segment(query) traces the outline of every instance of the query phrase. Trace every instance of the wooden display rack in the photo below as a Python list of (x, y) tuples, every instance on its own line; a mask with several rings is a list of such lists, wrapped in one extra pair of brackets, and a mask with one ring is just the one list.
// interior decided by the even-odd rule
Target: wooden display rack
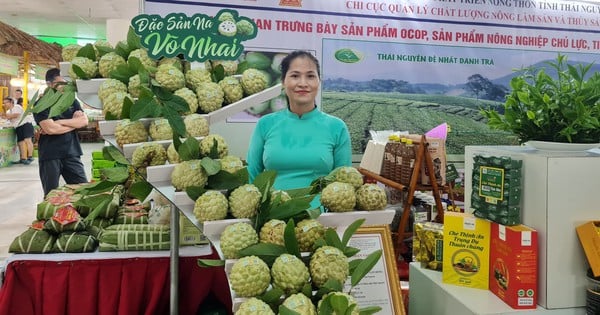
[[(398, 229), (395, 233), (395, 247), (396, 253), (399, 253), (403, 242), (406, 237), (412, 236), (412, 232), (406, 232), (407, 227), (411, 210), (411, 206), (414, 198), (414, 192), (418, 190), (423, 191), (432, 191), (438, 211), (435, 221), (443, 224), (444, 210), (441, 201), (440, 188), (435, 177), (433, 162), (428, 149), (429, 144), (426, 139), (425, 135), (422, 135), (420, 141), (412, 141), (415, 146), (415, 160), (409, 185), (407, 186), (362, 168), (358, 168), (360, 173), (367, 177), (375, 180), (400, 191), (406, 191), (408, 196), (404, 199), (403, 210)], [(422, 185), (418, 184), (421, 175), (421, 171), (424, 166), (431, 176), (430, 185)]]

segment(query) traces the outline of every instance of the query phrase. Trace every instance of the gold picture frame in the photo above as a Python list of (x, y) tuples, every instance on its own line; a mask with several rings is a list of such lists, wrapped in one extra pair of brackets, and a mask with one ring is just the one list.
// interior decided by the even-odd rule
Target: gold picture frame
[[(360, 305), (381, 306), (382, 308), (381, 314), (405, 315), (406, 313), (400, 287), (400, 280), (398, 274), (391, 233), (388, 225), (374, 225), (359, 228), (350, 240), (349, 245), (360, 249), (360, 255), (364, 255), (365, 257), (375, 250), (382, 249), (382, 255), (380, 260), (371, 271), (353, 290)], [(368, 279), (372, 273), (371, 279)]]

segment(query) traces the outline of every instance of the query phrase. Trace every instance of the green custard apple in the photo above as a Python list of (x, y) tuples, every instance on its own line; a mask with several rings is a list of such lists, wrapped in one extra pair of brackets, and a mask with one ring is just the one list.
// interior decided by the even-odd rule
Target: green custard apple
[(108, 79), (103, 81), (100, 85), (98, 89), (98, 96), (101, 101), (103, 101), (109, 96), (116, 92), (127, 92), (127, 87), (125, 84), (118, 80), (114, 79)]
[(171, 142), (167, 148), (167, 157), (170, 164), (176, 164), (181, 162), (179, 155), (175, 148), (174, 144)]
[(356, 168), (348, 166), (345, 166), (337, 168), (332, 172), (335, 174), (335, 181), (346, 183), (350, 184), (356, 189), (360, 188), (363, 184), (363, 176)]
[(225, 259), (235, 259), (239, 258), (239, 251), (251, 245), (257, 244), (259, 241), (257, 233), (250, 224), (243, 222), (238, 222), (226, 226), (220, 237), (220, 248)]
[(140, 121), (131, 121), (128, 119), (124, 119), (119, 122), (115, 128), (115, 136), (117, 144), (122, 147), (125, 144), (144, 142), (148, 141), (148, 133), (146, 129), (144, 124)]
[(158, 83), (169, 91), (173, 92), (184, 87), (185, 85), (185, 77), (182, 71), (178, 69), (174, 66), (170, 64), (164, 64), (159, 66), (155, 75), (155, 78)]
[(287, 294), (298, 293), (308, 281), (310, 276), (308, 269), (302, 260), (295, 256), (290, 254), (283, 254), (276, 258), (271, 269), (271, 275), (274, 285), (283, 290)]
[(183, 114), (189, 114), (194, 113), (197, 111), (198, 107), (198, 99), (196, 93), (186, 87), (184, 87), (175, 91), (174, 94), (184, 99), (188, 106), (189, 109), (190, 110)]
[(269, 243), (284, 246), (284, 232), (286, 225), (284, 221), (276, 219), (271, 219), (264, 224), (261, 229), (259, 235), (260, 242), (265, 243)]
[(258, 298), (252, 297), (243, 302), (235, 313), (235, 315), (275, 315), (270, 306)]
[(105, 117), (109, 112), (113, 116), (117, 118), (121, 118), (123, 108), (123, 104), (126, 98), (129, 98), (131, 101), (131, 95), (126, 92), (119, 91), (109, 95), (103, 99), (102, 104), (102, 110)]
[(296, 224), (295, 230), (295, 234), (297, 239), (300, 250), (306, 252), (312, 252), (314, 248), (314, 243), (319, 239), (324, 237), (325, 231), (325, 227), (318, 221), (314, 219), (304, 219)]
[(126, 63), (125, 59), (117, 54), (113, 52), (109, 52), (101, 57), (98, 63), (99, 71), (101, 77), (105, 78), (109, 78), (111, 72), (116, 69), (120, 65), (125, 65)]
[(235, 18), (231, 12), (222, 12), (218, 17), (218, 21), (222, 22), (225, 21), (235, 21)]
[(241, 80), (241, 84), (245, 94), (250, 95), (257, 93), (267, 88), (268, 85), (267, 82), (268, 79), (264, 73), (256, 69), (250, 68), (245, 70), (242, 74)]
[(158, 66), (165, 65), (170, 65), (176, 67), (178, 70), (183, 71), (183, 63), (181, 59), (177, 57), (164, 57), (166, 58), (161, 58), (158, 62)]
[(250, 218), (254, 217), (257, 213), (258, 208), (260, 204), (260, 200), (262, 195), (258, 188), (252, 184), (247, 184), (240, 186), (232, 191), (229, 196), (229, 204), (232, 215), (236, 218)]
[(130, 52), (127, 59), (128, 63), (130, 58), (134, 57), (140, 60), (141, 64), (146, 68), (151, 67), (156, 67), (157, 63), (154, 59), (150, 58), (148, 54), (146, 49), (142, 48), (140, 48), (134, 50)]
[(255, 34), (255, 28), (254, 26), (250, 21), (246, 20), (241, 20), (236, 23), (237, 30), (237, 34), (245, 36), (251, 36)]
[(200, 152), (202, 156), (207, 156), (211, 153), (216, 141), (217, 147), (217, 152), (218, 158), (222, 158), (228, 155), (228, 146), (224, 138), (217, 134), (209, 134), (200, 140)]
[(153, 141), (168, 140), (173, 140), (173, 132), (168, 120), (165, 118), (157, 118), (152, 120), (149, 125), (148, 130), (150, 137)]
[(301, 315), (317, 315), (316, 309), (314, 305), (310, 299), (301, 293), (297, 293), (293, 294), (286, 298), (282, 304), (289, 309), (296, 312)]
[(225, 219), (227, 215), (228, 207), (228, 201), (226, 197), (220, 191), (212, 190), (208, 190), (199, 197), (195, 202), (193, 213), (200, 223), (201, 222), (219, 220)]
[(231, 289), (240, 297), (255, 297), (261, 295), (269, 287), (271, 280), (270, 272), (268, 265), (257, 256), (248, 256), (241, 258), (233, 264), (232, 268), (229, 274), (229, 281), (231, 285)]
[(141, 90), (141, 80), (139, 74), (135, 74), (129, 78), (128, 86), (128, 90), (131, 95), (135, 98), (139, 98)]
[(348, 258), (344, 255), (342, 251), (337, 248), (330, 246), (322, 246), (315, 251), (310, 260), (309, 267), (312, 282), (319, 288), (325, 284), (328, 280), (333, 279), (338, 280), (343, 285), (348, 277), (349, 275), (349, 267)]
[(147, 173), (146, 172), (146, 167), (150, 166), (165, 165), (167, 158), (166, 154), (166, 150), (161, 144), (149, 142), (146, 142), (135, 148), (132, 154), (131, 162), (133, 167), (143, 174)]
[(238, 67), (239, 63), (237, 60), (212, 60), (210, 61), (211, 67), (213, 70), (216, 66), (220, 65), (223, 67), (225, 76), (231, 76), (236, 74), (237, 72)]
[(227, 155), (222, 158), (219, 161), (221, 165), (222, 170), (232, 174), (245, 167), (242, 161), (239, 157), (232, 155)]
[(321, 202), (329, 211), (334, 212), (345, 212), (352, 211), (356, 204), (356, 200), (355, 189), (351, 184), (347, 183), (337, 182), (338, 181), (328, 184), (322, 191), (321, 198)]
[(71, 61), (71, 67), (69, 70), (69, 75), (72, 80), (79, 79), (79, 76), (75, 73), (73, 69), (73, 65), (79, 66), (81, 68), (88, 78), (95, 78), (98, 74), (98, 66), (97, 62), (85, 57), (74, 57)]
[(225, 104), (229, 104), (237, 102), (243, 98), (243, 90), (241, 85), (238, 79), (232, 76), (227, 76), (218, 83), (224, 92), (224, 96)]
[(198, 105), (201, 110), (205, 113), (209, 113), (221, 108), (224, 101), (224, 93), (221, 87), (217, 83), (211, 82), (204, 82), (200, 83), (196, 91), (198, 99)]
[(357, 209), (362, 210), (382, 210), (386, 207), (387, 203), (387, 196), (383, 188), (376, 184), (372, 184), (368, 183), (363, 185), (356, 191)]
[(195, 68), (197, 69), (192, 69), (186, 72), (185, 71), (186, 86), (193, 91), (196, 91), (201, 83), (212, 82), (211, 74), (208, 70), (201, 68)]
[(209, 125), (207, 119), (202, 115), (194, 113), (184, 116), (184, 124), (187, 132), (189, 136), (196, 137), (205, 137), (209, 135)]
[(63, 61), (67, 62), (71, 62), (73, 58), (75, 58), (77, 54), (82, 47), (82, 46), (75, 44), (70, 44), (65, 46), (64, 46), (61, 51), (61, 56)]
[(171, 184), (175, 187), (176, 191), (185, 191), (189, 187), (195, 186), (204, 187), (206, 184), (208, 179), (208, 175), (202, 166), (199, 160), (191, 160), (187, 161), (183, 161), (175, 165), (171, 174)]
[(278, 205), (283, 203), (292, 199), (288, 193), (286, 191), (282, 190), (273, 190), (271, 193), (270, 199), (271, 205)]

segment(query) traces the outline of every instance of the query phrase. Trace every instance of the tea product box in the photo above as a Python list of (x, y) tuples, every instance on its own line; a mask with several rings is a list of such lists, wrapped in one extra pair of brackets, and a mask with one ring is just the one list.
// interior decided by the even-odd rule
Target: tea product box
[(537, 303), (538, 267), (538, 235), (537, 231), (524, 225), (511, 226), (507, 226), (492, 222), (491, 227), (490, 260), (489, 283), (490, 290), (512, 308), (517, 309), (536, 309)]
[(446, 212), (444, 216), (443, 255), (443, 259), (442, 282), (450, 284), (487, 290), (489, 282), (489, 262), (491, 222), (487, 220), (475, 217), (472, 213)]
[(588, 262), (592, 271), (594, 277), (600, 277), (600, 221), (590, 221), (586, 223), (578, 226), (576, 229), (578, 237), (583, 248)]
[(418, 222), (414, 224), (413, 249), (413, 261), (417, 261), (421, 263), (421, 267), (438, 271), (442, 271), (443, 253), (443, 224), (435, 222)]
[(471, 207), (475, 216), (487, 219), (505, 225), (517, 225), (521, 223), (520, 212), (522, 197), (522, 161), (506, 156), (489, 156), (477, 155), (473, 157), (473, 170), (472, 174), (473, 192), (471, 196)]

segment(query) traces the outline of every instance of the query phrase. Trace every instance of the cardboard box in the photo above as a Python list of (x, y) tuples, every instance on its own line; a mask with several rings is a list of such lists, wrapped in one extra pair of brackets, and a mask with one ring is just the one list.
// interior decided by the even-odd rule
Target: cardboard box
[(367, 146), (363, 155), (360, 163), (360, 167), (367, 170), (379, 175), (381, 174), (383, 162), (386, 143), (379, 143), (372, 140), (368, 141)]
[(524, 225), (508, 226), (493, 222), (491, 226), (490, 260), (489, 283), (489, 289), (507, 304), (514, 309), (534, 309), (537, 307), (538, 287), (538, 235), (537, 231)]
[(489, 287), (489, 272), (490, 228), (490, 221), (478, 218), (469, 213), (446, 212), (444, 218), (443, 255), (443, 261), (442, 282), (462, 286), (487, 290)]
[(590, 221), (586, 223), (577, 227), (576, 229), (578, 237), (581, 243), (583, 248), (589, 264), (592, 270), (594, 277), (600, 277), (600, 221)]

